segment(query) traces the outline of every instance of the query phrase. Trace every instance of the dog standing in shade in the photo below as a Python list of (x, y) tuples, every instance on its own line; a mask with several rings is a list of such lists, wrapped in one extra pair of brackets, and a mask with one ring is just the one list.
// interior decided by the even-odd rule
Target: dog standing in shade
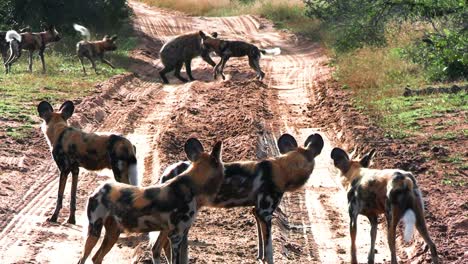
[(81, 63), (83, 71), (86, 76), (86, 70), (84, 64), (83, 59), (86, 58), (90, 61), (94, 70), (96, 74), (98, 74), (95, 63), (95, 60), (98, 59), (103, 63), (108, 64), (111, 68), (115, 68), (109, 61), (104, 58), (104, 53), (108, 51), (115, 51), (117, 48), (115, 41), (118, 37), (115, 35), (111, 37), (106, 35), (102, 40), (98, 41), (90, 41), (90, 34), (89, 30), (85, 27), (74, 23), (74, 29), (80, 33), (86, 39), (77, 43), (77, 55)]

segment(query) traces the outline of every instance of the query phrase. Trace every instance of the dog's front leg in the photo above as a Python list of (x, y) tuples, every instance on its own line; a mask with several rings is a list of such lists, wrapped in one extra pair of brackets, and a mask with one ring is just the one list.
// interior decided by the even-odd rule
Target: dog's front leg
[(102, 57), (101, 58), (101, 62), (102, 62), (108, 65), (112, 68), (114, 69), (115, 68), (109, 61)]
[(59, 187), (57, 199), (56, 206), (55, 210), (53, 214), (48, 220), (48, 221), (53, 222), (57, 222), (57, 219), (60, 211), (62, 207), (63, 197), (64, 190), (66, 185), (67, 177), (70, 172), (70, 170), (68, 169), (64, 169), (60, 171)]

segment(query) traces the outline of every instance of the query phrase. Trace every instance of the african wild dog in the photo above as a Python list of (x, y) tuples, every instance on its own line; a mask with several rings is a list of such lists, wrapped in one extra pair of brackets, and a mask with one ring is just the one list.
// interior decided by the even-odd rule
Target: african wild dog
[(164, 68), (159, 72), (160, 76), (164, 83), (169, 83), (169, 82), (165, 75), (169, 72), (173, 70), (175, 71), (174, 75), (183, 82), (189, 81), (180, 75), (181, 68), (185, 64), (186, 71), (188, 76), (191, 81), (196, 79), (192, 76), (191, 67), (191, 61), (196, 57), (200, 56), (209, 64), (213, 67), (217, 64), (209, 57), (210, 49), (202, 49), (202, 38), (213, 39), (217, 38), (218, 34), (215, 32), (211, 34), (212, 36), (207, 36), (204, 32), (200, 31), (201, 32), (181, 35), (164, 44), (160, 51), (160, 58)]
[(411, 172), (395, 169), (387, 169), (381, 170), (368, 168), (375, 152), (374, 150), (367, 154), (360, 160), (351, 160), (346, 152), (339, 148), (334, 148), (331, 154), (334, 164), (341, 172), (341, 180), (343, 185), (348, 191), (348, 200), (350, 220), (351, 248), (351, 263), (357, 263), (356, 248), (355, 242), (357, 227), (357, 218), (359, 214), (366, 216), (369, 220), (371, 224), (371, 247), (368, 256), (368, 263), (374, 263), (375, 245), (378, 221), (378, 216), (385, 213), (387, 224), (387, 236), (391, 254), (391, 264), (397, 263), (396, 249), (395, 245), (396, 235), (396, 228), (401, 218), (405, 224), (404, 239), (407, 241), (411, 240), (415, 223), (419, 232), (425, 241), (429, 246), (433, 263), (438, 263), (437, 251), (435, 246), (428, 233), (424, 217), (424, 206), (421, 193), (418, 186), (415, 178)]
[(112, 68), (115, 68), (109, 61), (104, 58), (104, 53), (107, 51), (113, 51), (117, 49), (115, 42), (117, 35), (110, 37), (106, 35), (102, 40), (98, 41), (90, 41), (90, 33), (88, 29), (80, 25), (74, 24), (74, 29), (79, 32), (85, 37), (85, 39), (77, 43), (77, 54), (80, 61), (82, 65), (84, 74), (86, 75), (85, 67), (83, 61), (84, 56), (89, 59), (96, 74), (98, 74), (95, 63), (95, 59), (100, 59), (104, 63), (108, 65)]
[[(207, 202), (206, 206), (222, 208), (243, 207), (253, 206), (252, 211), (257, 223), (258, 239), (258, 252), (257, 259), (270, 264), (273, 263), (273, 255), (271, 227), (272, 217), (281, 200), (284, 193), (297, 190), (307, 182), (315, 166), (314, 158), (321, 153), (324, 143), (322, 137), (318, 134), (313, 134), (308, 137), (303, 147), (299, 147), (293, 136), (284, 133), (277, 142), (281, 156), (261, 161), (245, 161), (225, 163), (224, 181), (219, 191), (214, 199)], [(169, 167), (161, 177), (161, 182), (166, 182), (189, 167), (190, 162), (179, 162)], [(172, 252), (165, 236), (159, 235), (155, 248), (164, 247), (167, 256)], [(185, 236), (182, 248), (187, 248), (187, 240)]]
[(10, 58), (4, 63), (7, 74), (11, 71), (11, 65), (19, 59), (23, 50), (29, 50), (29, 71), (32, 72), (32, 57), (34, 51), (38, 50), (42, 65), (44, 74), (46, 72), (46, 68), (44, 58), (44, 52), (47, 44), (52, 42), (56, 42), (61, 39), (60, 35), (57, 31), (54, 26), (48, 26), (45, 31), (41, 32), (27, 32), (19, 33), (13, 30), (7, 31), (5, 39), (9, 42), (10, 50)]
[(268, 49), (260, 49), (256, 46), (252, 44), (242, 41), (232, 41), (217, 39), (207, 38), (203, 38), (202, 45), (204, 49), (212, 50), (221, 57), (221, 61), (217, 64), (214, 70), (214, 78), (216, 79), (219, 73), (222, 77), (224, 81), (225, 77), (223, 72), (226, 62), (232, 57), (241, 57), (248, 56), (249, 60), (249, 66), (256, 71), (258, 80), (262, 80), (264, 78), (265, 74), (260, 67), (259, 61), (261, 57), (261, 54), (275, 55), (279, 55), (282, 51), (278, 48)]
[[(214, 146), (211, 154), (205, 153), (202, 145), (196, 138), (190, 138), (185, 144), (184, 149), (188, 159), (192, 161), (191, 166), (183, 173), (162, 185), (143, 188), (135, 187), (117, 183), (108, 183), (97, 189), (93, 195), (88, 199), (87, 212), (89, 224), (87, 237), (83, 252), (79, 263), (83, 264), (98, 241), (103, 225), (106, 230), (105, 237), (100, 248), (93, 257), (93, 263), (101, 263), (104, 257), (109, 251), (117, 240), (122, 231), (135, 232), (161, 231), (161, 235), (170, 237), (172, 248), (172, 263), (186, 263), (187, 256), (180, 252), (180, 245), (183, 238), (188, 232), (197, 215), (199, 204), (211, 199), (217, 192), (223, 180), (223, 164), (221, 158), (222, 143), (218, 142)], [(160, 248), (153, 247), (153, 263), (158, 263)]]
[(48, 220), (56, 223), (62, 204), (63, 196), (68, 174), (72, 172), (72, 181), (69, 223), (75, 224), (76, 195), (79, 170), (79, 166), (89, 170), (100, 170), (106, 168), (112, 169), (116, 181), (134, 185), (138, 185), (137, 164), (135, 148), (130, 141), (123, 137), (116, 135), (99, 135), (92, 133), (86, 133), (74, 127), (68, 126), (67, 121), (72, 115), (74, 111), (74, 104), (70, 100), (63, 103), (58, 112), (54, 112), (52, 107), (47, 101), (42, 101), (37, 108), (39, 115), (44, 121), (42, 126), (42, 130), (51, 149), (52, 155), (60, 171), (60, 180), (56, 207), (54, 213)]

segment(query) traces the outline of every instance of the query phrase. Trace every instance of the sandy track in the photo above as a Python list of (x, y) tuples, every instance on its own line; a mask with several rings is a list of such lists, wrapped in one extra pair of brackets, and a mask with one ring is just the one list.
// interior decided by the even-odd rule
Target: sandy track
[[(208, 141), (218, 138), (226, 141), (225, 156), (232, 159), (255, 158), (278, 154), (273, 142), (281, 133), (290, 132), (302, 143), (310, 133), (319, 132), (326, 138), (327, 129), (311, 123), (307, 106), (317, 102), (315, 86), (329, 78), (329, 70), (326, 66), (327, 59), (320, 47), (289, 34), (275, 30), (269, 22), (250, 15), (235, 17), (217, 18), (187, 17), (179, 13), (153, 9), (139, 3), (130, 2), (135, 14), (135, 28), (141, 32), (142, 48), (133, 55), (143, 63), (133, 66), (136, 74), (113, 78), (101, 86), (101, 93), (83, 100), (77, 107), (72, 123), (89, 131), (114, 132), (126, 134), (137, 147), (138, 166), (145, 186), (158, 180), (158, 175), (167, 164), (183, 158), (180, 147), (167, 145), (170, 140), (176, 139), (181, 142), (191, 134)], [(317, 160), (317, 168), (303, 190), (285, 196), (275, 216), (273, 234), (276, 263), (340, 263), (349, 260), (349, 244), (345, 194), (339, 184), (329, 158), (332, 144), (326, 139), (326, 146)], [(0, 220), (0, 263), (52, 263), (75, 262), (81, 252), (85, 202), (88, 195), (100, 184), (109, 179), (110, 171), (99, 172), (80, 172), (77, 211), (78, 225), (63, 224), (68, 214), (69, 184), (58, 224), (44, 222), (53, 210), (58, 186), (58, 172), (49, 155), (46, 160), (32, 173), (39, 176), (20, 202), (11, 205), (19, 210), (11, 217)], [(181, 33), (207, 29), (218, 32), (222, 38), (244, 39), (262, 47), (281, 46), (283, 54), (276, 57), (263, 57), (261, 64), (267, 75), (263, 85), (255, 82), (244, 83), (254, 77), (254, 72), (248, 68), (246, 59), (231, 59), (225, 71), (230, 81), (220, 83), (212, 80), (211, 68), (199, 58), (193, 61), (194, 76), (204, 81), (182, 84), (171, 77), (172, 85), (161, 86), (155, 74), (160, 65), (157, 54), (163, 42)], [(221, 209), (203, 209), (190, 235), (190, 255), (193, 263), (255, 263), (256, 247), (255, 223), (247, 208), (225, 210)], [(128, 235), (123, 237), (104, 260), (109, 263), (130, 263), (135, 246), (146, 240), (145, 236)], [(252, 116), (242, 121), (245, 129), (229, 136), (221, 130), (200, 129), (199, 124), (229, 125), (235, 108), (252, 106)], [(360, 223), (358, 232), (359, 260), (365, 263), (368, 247), (368, 224)], [(383, 241), (384, 233), (379, 231), (376, 260), (380, 262), (388, 258), (388, 250)], [(243, 96), (248, 96), (240, 89), (250, 86), (253, 91), (252, 98), (258, 98), (263, 104), (248, 103), (242, 105)], [(221, 111), (214, 122), (210, 118), (209, 111)], [(185, 131), (173, 130), (184, 121)], [(232, 97), (223, 98), (223, 94), (233, 93)], [(138, 261), (145, 261), (145, 257), (138, 256)], [(198, 112), (195, 118), (189, 115)]]

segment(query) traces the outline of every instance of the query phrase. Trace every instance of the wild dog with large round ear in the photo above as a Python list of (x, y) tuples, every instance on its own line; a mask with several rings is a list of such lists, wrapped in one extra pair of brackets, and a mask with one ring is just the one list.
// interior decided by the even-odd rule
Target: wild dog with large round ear
[(100, 170), (106, 168), (112, 169), (115, 179), (119, 182), (128, 183), (134, 185), (138, 185), (138, 179), (136, 153), (135, 148), (130, 141), (123, 137), (118, 135), (99, 135), (92, 133), (87, 133), (77, 128), (72, 127), (67, 124), (67, 120), (73, 115), (75, 107), (72, 101), (65, 101), (56, 113), (53, 108), (47, 101), (43, 101), (38, 104), (37, 109), (39, 115), (44, 121), (42, 127), (43, 132), (51, 150), (53, 158), (57, 165), (60, 171), (60, 177), (56, 208), (53, 214), (49, 219), (52, 222), (56, 222), (60, 211), (62, 207), (63, 195), (69, 173), (72, 172), (72, 180), (69, 223), (75, 224), (76, 197), (79, 169), (81, 167), (91, 170)]
[(390, 169), (380, 170), (367, 168), (370, 164), (375, 152), (375, 148), (359, 160), (351, 160), (346, 152), (339, 148), (334, 148), (331, 153), (334, 164), (341, 172), (341, 178), (343, 186), (348, 190), (348, 200), (350, 219), (351, 251), (351, 263), (357, 263), (356, 247), (355, 243), (357, 228), (357, 218), (359, 214), (366, 216), (369, 220), (371, 224), (371, 247), (368, 256), (368, 263), (374, 263), (375, 245), (379, 215), (385, 214), (387, 221), (387, 231), (388, 241), (391, 253), (391, 264), (397, 264), (397, 259), (395, 242), (396, 228), (401, 218), (405, 225), (405, 240), (409, 241), (412, 236), (414, 224), (425, 241), (429, 246), (433, 263), (438, 263), (438, 258), (436, 248), (428, 233), (424, 218), (424, 207), (421, 193), (418, 186), (415, 178), (411, 172), (395, 169)]
[[(196, 217), (201, 201), (212, 200), (211, 196), (215, 195), (223, 181), (224, 168), (221, 157), (222, 145), (220, 141), (215, 144), (211, 153), (205, 153), (203, 147), (197, 139), (191, 138), (185, 144), (184, 149), (187, 156), (192, 163), (186, 171), (164, 184), (143, 188), (135, 187), (117, 183), (107, 183), (97, 189), (93, 195), (89, 198), (87, 207), (88, 223), (88, 233), (81, 258), (78, 263), (84, 264), (91, 251), (99, 239), (102, 227), (106, 227), (106, 233), (100, 248), (93, 257), (93, 263), (101, 263), (103, 259), (116, 242), (122, 231), (142, 233), (153, 231), (160, 231), (160, 236), (169, 237), (172, 247), (172, 258), (168, 263), (188, 263), (188, 256), (187, 251), (181, 251), (180, 246)], [(153, 254), (153, 263), (158, 263), (161, 248), (155, 244), (152, 248)]]
[[(258, 253), (257, 258), (268, 263), (273, 263), (273, 254), (271, 228), (272, 215), (278, 206), (284, 193), (297, 190), (305, 184), (313, 171), (315, 164), (314, 158), (321, 153), (324, 144), (323, 139), (319, 134), (313, 134), (308, 137), (303, 146), (299, 146), (295, 138), (288, 134), (283, 134), (277, 141), (280, 156), (260, 161), (242, 161), (226, 163), (224, 180), (219, 191), (212, 200), (206, 200), (203, 206), (226, 208), (239, 207), (251, 207), (257, 223), (258, 239)], [(169, 167), (161, 177), (161, 182), (165, 182), (182, 172), (190, 166), (190, 162), (179, 162)], [(171, 252), (167, 238), (160, 234), (154, 248), (164, 248), (166, 256), (170, 256)], [(185, 236), (182, 248), (187, 248), (187, 241)]]

